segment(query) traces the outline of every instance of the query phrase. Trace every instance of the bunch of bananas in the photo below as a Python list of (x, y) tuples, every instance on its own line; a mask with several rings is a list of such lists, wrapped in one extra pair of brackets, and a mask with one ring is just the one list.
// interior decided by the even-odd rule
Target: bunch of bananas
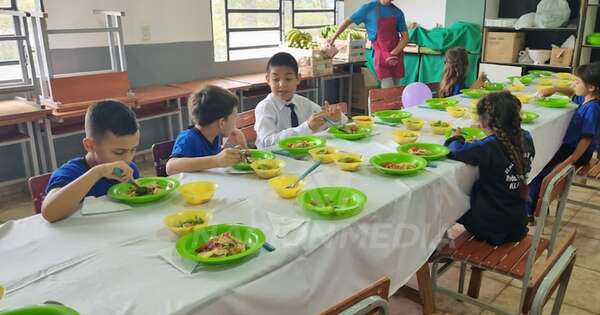
[[(359, 31), (354, 29), (348, 28), (341, 33), (338, 38), (342, 40), (346, 40), (350, 37), (351, 39), (356, 40), (364, 39), (362, 33)], [(330, 38), (337, 32), (338, 28), (338, 27), (334, 25), (332, 26), (328, 26), (321, 28), (320, 33), (322, 37), (322, 38), (326, 39)]]
[(286, 43), (288, 47), (304, 49), (319, 48), (318, 43), (314, 42), (311, 34), (307, 32), (303, 32), (297, 29), (292, 29), (286, 33)]

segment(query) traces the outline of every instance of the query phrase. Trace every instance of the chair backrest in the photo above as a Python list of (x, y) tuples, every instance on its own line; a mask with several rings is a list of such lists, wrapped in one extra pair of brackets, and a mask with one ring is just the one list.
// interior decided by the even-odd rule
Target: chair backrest
[(238, 114), (236, 121), (236, 128), (240, 129), (240, 130), (245, 136), (249, 146), (254, 145), (257, 136), (254, 129), (255, 119), (255, 113), (254, 109), (249, 111), (246, 111)]
[(370, 115), (375, 112), (392, 109), (400, 109), (403, 107), (402, 102), (402, 94), (404, 90), (404, 86), (398, 86), (400, 87), (383, 88), (377, 89), (373, 89), (369, 90), (368, 103), (368, 114)]
[(46, 195), (45, 191), (49, 180), (52, 173), (48, 173), (40, 175), (29, 178), (28, 183), (29, 188), (32, 199), (34, 206), (35, 213), (41, 213), (41, 207), (44, 199)]
[(380, 309), (383, 310), (383, 314), (387, 314), (389, 312), (387, 302), (389, 296), (390, 280), (387, 276), (380, 279), (366, 288), (356, 293), (333, 306), (319, 313), (319, 315), (334, 315), (343, 313), (346, 314), (351, 314), (355, 313), (360, 314), (365, 314), (365, 308), (370, 308), (370, 310)]
[(51, 78), (50, 83), (53, 100), (64, 104), (81, 102), (122, 97), (126, 97), (130, 88), (127, 72), (103, 72), (101, 73), (68, 75), (62, 76), (58, 76)]
[(155, 144), (152, 145), (152, 153), (154, 162), (154, 166), (155, 170), (157, 176), (165, 177), (167, 176), (166, 169), (166, 165), (168, 160), (171, 155), (172, 151), (175, 141), (171, 140), (172, 141), (168, 141)]
[(434, 82), (430, 83), (427, 83), (427, 85), (430, 89), (432, 92), (433, 97), (437, 97), (439, 93), (440, 86), (440, 82)]

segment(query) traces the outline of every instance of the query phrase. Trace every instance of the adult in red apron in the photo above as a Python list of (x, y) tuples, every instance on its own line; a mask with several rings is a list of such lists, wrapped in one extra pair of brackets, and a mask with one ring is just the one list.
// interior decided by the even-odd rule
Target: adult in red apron
[[(398, 45), (400, 38), (397, 29), (397, 18), (394, 16), (389, 16), (383, 17), (380, 13), (380, 6), (378, 3), (377, 8), (377, 35), (376, 39), (372, 44), (374, 52), (374, 63), (377, 75), (383, 85), (390, 85), (386, 82), (383, 84), (385, 80), (398, 80), (404, 77), (404, 68), (403, 53), (402, 51), (395, 55), (391, 53)], [(396, 84), (395, 82), (391, 82), (392, 86)]]

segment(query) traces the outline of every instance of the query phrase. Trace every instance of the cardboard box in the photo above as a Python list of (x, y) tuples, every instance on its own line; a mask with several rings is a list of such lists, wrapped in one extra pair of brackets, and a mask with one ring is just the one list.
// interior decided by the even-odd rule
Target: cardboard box
[(305, 51), (309, 54), (298, 59), (299, 71), (302, 77), (306, 78), (310, 78), (319, 76), (332, 75), (333, 73), (333, 60), (324, 57), (320, 50), (312, 49)]
[(378, 84), (375, 78), (368, 68), (365, 67), (361, 68), (361, 73), (357, 73), (353, 75), (352, 80), (352, 112), (359, 113), (368, 113), (368, 98), (369, 90), (378, 88)]
[(550, 64), (552, 65), (559, 66), (567, 67), (571, 66), (574, 50), (573, 48), (552, 48)]
[(334, 57), (334, 59), (346, 62), (362, 62), (366, 61), (365, 48), (366, 44), (366, 40), (354, 40), (348, 39), (346, 40), (336, 40), (334, 44), (337, 49), (338, 49), (338, 53)]
[(484, 62), (511, 63), (516, 63), (517, 61), (519, 52), (524, 49), (525, 41), (525, 34), (522, 32), (487, 32), (485, 38), (485, 49)]

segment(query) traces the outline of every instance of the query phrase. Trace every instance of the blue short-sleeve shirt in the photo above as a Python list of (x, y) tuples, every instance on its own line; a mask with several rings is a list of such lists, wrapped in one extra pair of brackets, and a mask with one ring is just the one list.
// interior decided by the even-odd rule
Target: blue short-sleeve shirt
[(171, 157), (177, 158), (182, 157), (198, 157), (211, 156), (219, 154), (221, 150), (222, 136), (217, 136), (212, 143), (201, 133), (199, 129), (193, 127), (183, 131), (178, 135), (172, 150)]
[(598, 138), (600, 131), (600, 100), (592, 100), (585, 103), (585, 96), (576, 96), (572, 99), (574, 103), (579, 105), (571, 120), (563, 140), (563, 143), (573, 147), (575, 147), (582, 137), (592, 137), (592, 142), (588, 150), (595, 150), (598, 145)]
[(363, 5), (350, 16), (350, 20), (357, 25), (364, 23), (367, 30), (369, 40), (374, 41), (377, 36), (377, 21), (378, 15), (377, 8), (379, 5), (379, 13), (381, 17), (395, 16), (397, 20), (397, 32), (406, 32), (407, 28), (404, 14), (402, 10), (392, 4), (388, 5), (381, 5), (378, 0), (373, 0)]
[[(91, 169), (84, 157), (78, 157), (68, 161), (53, 172), (46, 187), (46, 193), (54, 189), (63, 187), (69, 184)], [(89, 196), (100, 197), (106, 195), (109, 188), (114, 185), (119, 183), (119, 181), (103, 178), (96, 182), (85, 196)], [(137, 165), (133, 162), (129, 163), (129, 165), (133, 170), (133, 177), (138, 178), (141, 176)]]

